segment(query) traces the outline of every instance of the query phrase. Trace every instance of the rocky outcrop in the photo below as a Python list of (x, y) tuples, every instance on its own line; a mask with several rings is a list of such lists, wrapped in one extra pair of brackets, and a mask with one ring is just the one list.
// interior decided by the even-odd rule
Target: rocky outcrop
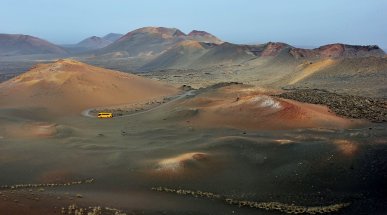
[(261, 52), (261, 56), (265, 57), (270, 56), (277, 56), (280, 52), (286, 48), (291, 47), (288, 44), (276, 42), (270, 42), (266, 44), (264, 49), (262, 53)]

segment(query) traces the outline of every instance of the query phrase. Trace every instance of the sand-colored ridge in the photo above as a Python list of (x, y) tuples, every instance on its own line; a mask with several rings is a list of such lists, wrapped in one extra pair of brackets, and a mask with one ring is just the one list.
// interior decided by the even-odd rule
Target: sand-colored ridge
[(92, 66), (70, 59), (63, 59), (50, 64), (38, 64), (29, 71), (10, 80), (0, 84), (0, 107), (42, 107), (47, 109), (47, 111), (57, 115), (78, 114), (83, 110), (88, 108), (126, 104), (158, 98), (177, 93), (178, 91), (176, 88), (163, 83), (134, 75)]
[(315, 73), (320, 71), (331, 66), (335, 65), (337, 62), (336, 60), (332, 59), (323, 59), (325, 60), (318, 61), (311, 64), (309, 63), (304, 63), (298, 66), (298, 69), (300, 69), (300, 72), (296, 74), (296, 75), (292, 77), (288, 84), (294, 84), (300, 81), (301, 81)]
[(188, 47), (200, 49), (204, 49), (202, 45), (201, 46), (200, 42), (192, 40), (187, 40), (183, 41), (177, 44), (177, 46), (186, 47)]
[(187, 153), (181, 154), (180, 155), (173, 157), (162, 159), (157, 163), (157, 171), (180, 172), (179, 171), (183, 170), (186, 165), (190, 162), (196, 162), (201, 161), (207, 159), (209, 155), (207, 153), (195, 152), (191, 152)]

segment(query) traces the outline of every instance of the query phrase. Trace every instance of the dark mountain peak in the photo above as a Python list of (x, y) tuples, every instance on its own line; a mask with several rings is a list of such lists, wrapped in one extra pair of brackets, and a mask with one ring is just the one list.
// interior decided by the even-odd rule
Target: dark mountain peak
[(267, 46), (291, 46), (289, 44), (281, 42), (273, 42), (271, 41), (265, 44)]
[(0, 55), (22, 55), (45, 54), (56, 54), (54, 55), (63, 54), (69, 54), (66, 50), (58, 46), (47, 41), (33, 36), (20, 34), (0, 34)]
[(101, 37), (93, 36), (92, 36), (88, 39), (97, 40), (101, 39)]

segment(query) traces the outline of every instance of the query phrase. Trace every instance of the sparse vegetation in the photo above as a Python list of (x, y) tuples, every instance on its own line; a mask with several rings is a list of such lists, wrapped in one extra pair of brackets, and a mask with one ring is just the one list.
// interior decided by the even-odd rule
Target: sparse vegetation
[(8, 185), (4, 185), (0, 186), (0, 189), (5, 190), (26, 189), (24, 188), (40, 188), (39, 191), (44, 191), (43, 187), (53, 187), (68, 186), (84, 184), (89, 184), (94, 182), (94, 179), (90, 178), (92, 179), (81, 180), (77, 181), (73, 181), (61, 183), (53, 183), (35, 184), (24, 184)]
[(180, 195), (186, 195), (195, 197), (202, 198), (218, 199), (226, 203), (231, 205), (235, 205), (239, 207), (247, 207), (261, 209), (278, 211), (283, 212), (289, 214), (322, 214), (336, 212), (350, 205), (350, 203), (339, 203), (330, 205), (320, 206), (302, 206), (277, 202), (262, 202), (243, 200), (227, 197), (214, 193), (196, 190), (175, 189), (171, 188), (161, 187), (153, 187), (152, 190), (160, 192), (174, 193)]
[(115, 208), (108, 207), (94, 206), (84, 207), (80, 207), (74, 204), (71, 204), (66, 207), (62, 207), (61, 210), (61, 214), (74, 215), (127, 215), (123, 211)]

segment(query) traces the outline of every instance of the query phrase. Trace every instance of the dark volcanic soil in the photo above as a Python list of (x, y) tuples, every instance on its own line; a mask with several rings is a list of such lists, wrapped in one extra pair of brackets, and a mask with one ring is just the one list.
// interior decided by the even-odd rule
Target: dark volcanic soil
[[(72, 215), (81, 214), (136, 214), (201, 215), (218, 214), (263, 215), (296, 214), (385, 215), (387, 202), (387, 123), (370, 123), (363, 127), (343, 129), (329, 128), (305, 128), (282, 130), (248, 130), (218, 126), (203, 128), (195, 127), (192, 122), (183, 117), (196, 111), (181, 114), (182, 107), (192, 99), (201, 95), (194, 94), (170, 101), (153, 109), (126, 116), (101, 119), (78, 116), (50, 120), (53, 126), (37, 126), (38, 132), (51, 134), (44, 136), (13, 136), (0, 133), (0, 214), (18, 215), (65, 214)], [(32, 132), (23, 116), (29, 116), (28, 120), (39, 120), (39, 109), (32, 117), (31, 110), (4, 109), (0, 110), (0, 125), (14, 132)], [(224, 86), (235, 87), (236, 83), (223, 83), (194, 91), (205, 95)], [(228, 93), (230, 91), (217, 91), (212, 94)], [(8, 125), (21, 122), (19, 127)], [(209, 105), (203, 98), (201, 105)]]
[(387, 122), (387, 101), (380, 99), (359, 96), (339, 94), (330, 92), (325, 90), (311, 89), (302, 89), (300, 90), (294, 90), (277, 95), (278, 97), (309, 103), (326, 105), (334, 112), (339, 115), (351, 118), (360, 119), (365, 119), (369, 120), (373, 122)]

